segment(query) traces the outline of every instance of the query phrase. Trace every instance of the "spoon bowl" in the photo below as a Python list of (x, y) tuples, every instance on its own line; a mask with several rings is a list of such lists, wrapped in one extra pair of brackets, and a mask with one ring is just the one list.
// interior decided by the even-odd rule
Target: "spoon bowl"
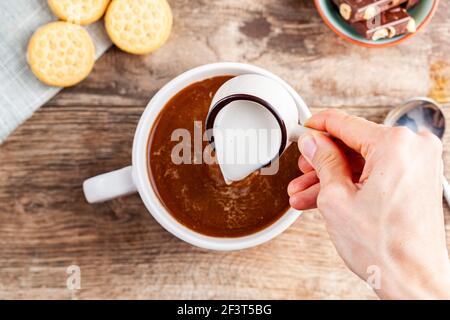
[[(415, 132), (426, 130), (431, 132), (442, 140), (445, 132), (446, 125), (444, 112), (440, 105), (435, 101), (431, 99), (422, 97), (419, 97), (408, 100), (391, 111), (387, 116), (384, 122), (385, 125), (393, 127), (398, 126), (404, 126)], [(447, 179), (443, 176), (442, 180), (444, 196), (450, 207), (450, 186)]]
[(431, 132), (441, 139), (443, 138), (446, 126), (445, 117), (442, 108), (433, 99), (418, 97), (407, 101), (394, 109), (388, 114), (384, 122), (385, 125), (390, 126), (404, 126), (415, 132), (418, 132), (423, 130), (427, 130)]

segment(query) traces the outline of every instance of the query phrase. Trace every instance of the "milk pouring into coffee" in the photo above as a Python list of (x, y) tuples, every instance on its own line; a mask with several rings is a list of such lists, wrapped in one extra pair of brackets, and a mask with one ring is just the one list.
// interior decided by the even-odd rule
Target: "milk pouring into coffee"
[[(217, 160), (226, 183), (242, 180), (253, 172), (271, 164), (289, 145), (291, 141), (296, 141), (301, 134), (307, 130), (298, 123), (298, 108), (290, 93), (277, 81), (260, 75), (248, 74), (232, 78), (222, 85), (214, 96), (206, 122), (208, 137), (216, 152)], [(275, 170), (270, 174), (276, 174)]]

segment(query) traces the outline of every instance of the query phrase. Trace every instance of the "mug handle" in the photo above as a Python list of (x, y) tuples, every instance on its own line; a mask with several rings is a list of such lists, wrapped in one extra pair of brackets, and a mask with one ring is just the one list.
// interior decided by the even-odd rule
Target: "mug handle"
[(107, 201), (122, 196), (128, 195), (137, 192), (137, 188), (133, 180), (132, 173), (132, 167), (129, 166), (124, 168), (114, 171), (96, 176), (88, 179), (83, 182), (83, 189), (85, 197), (88, 203), (97, 203)]
[(302, 125), (298, 124), (293, 128), (292, 128), (290, 133), (289, 140), (295, 142), (297, 142), (301, 135), (302, 135), (308, 132), (319, 132), (327, 136), (330, 136), (329, 133), (306, 127)]

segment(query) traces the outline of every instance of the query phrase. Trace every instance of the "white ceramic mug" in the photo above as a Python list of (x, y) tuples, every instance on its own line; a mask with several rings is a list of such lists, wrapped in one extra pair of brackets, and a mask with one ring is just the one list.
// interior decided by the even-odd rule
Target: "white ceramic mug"
[(227, 238), (206, 236), (196, 232), (179, 223), (167, 210), (158, 197), (149, 179), (147, 160), (147, 143), (153, 126), (160, 112), (172, 97), (193, 83), (217, 76), (251, 74), (260, 74), (277, 81), (291, 94), (297, 106), (299, 118), (302, 122), (311, 115), (306, 105), (300, 96), (296, 93), (294, 89), (281, 79), (268, 71), (252, 65), (236, 63), (215, 63), (198, 67), (190, 70), (173, 79), (157, 92), (148, 104), (139, 122), (134, 138), (132, 154), (132, 166), (94, 177), (87, 180), (82, 184), (86, 198), (89, 203), (103, 202), (118, 197), (138, 192), (152, 216), (168, 231), (180, 239), (198, 247), (215, 250), (237, 250), (252, 247), (271, 240), (285, 230), (300, 216), (301, 212), (290, 208), (282, 217), (266, 228), (253, 234), (241, 237)]

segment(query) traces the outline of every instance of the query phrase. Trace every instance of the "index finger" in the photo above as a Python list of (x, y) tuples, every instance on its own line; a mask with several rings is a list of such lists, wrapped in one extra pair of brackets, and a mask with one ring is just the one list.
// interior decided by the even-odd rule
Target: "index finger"
[(305, 122), (305, 126), (315, 129), (328, 132), (330, 135), (339, 139), (352, 149), (359, 153), (365, 158), (370, 148), (378, 139), (384, 127), (383, 126), (359, 117), (353, 116), (338, 110), (331, 109), (319, 113), (313, 116)]

